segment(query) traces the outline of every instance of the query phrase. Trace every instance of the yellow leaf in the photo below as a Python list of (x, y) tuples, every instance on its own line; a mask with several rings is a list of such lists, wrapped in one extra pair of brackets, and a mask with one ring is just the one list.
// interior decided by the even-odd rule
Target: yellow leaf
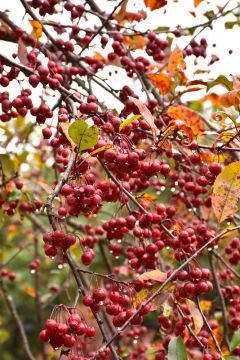
[(212, 302), (207, 300), (201, 300), (200, 303), (200, 307), (202, 311), (207, 313), (211, 310), (212, 306)]
[(178, 106), (170, 106), (167, 111), (167, 115), (169, 115), (172, 119), (176, 119), (185, 121), (186, 125), (190, 127), (192, 127), (191, 128), (195, 135), (197, 135), (205, 131), (206, 129), (204, 121), (202, 116), (198, 113), (186, 107), (180, 105)]
[(142, 274), (138, 277), (138, 279), (143, 280), (154, 280), (160, 282), (164, 282), (167, 278), (167, 274), (159, 270), (155, 270), (147, 272), (146, 272)]
[(204, 323), (202, 316), (199, 310), (194, 302), (188, 299), (186, 299), (186, 303), (187, 305), (193, 320), (194, 326), (194, 331), (195, 335), (197, 335), (203, 327)]
[(35, 20), (29, 20), (30, 23), (32, 27), (32, 33), (33, 37), (37, 39), (38, 41), (41, 38), (42, 34), (42, 24)]
[(228, 217), (236, 213), (238, 210), (237, 202), (240, 196), (240, 161), (234, 162), (226, 166), (222, 172), (218, 175), (215, 181), (213, 186), (212, 205), (213, 210), (219, 223), (223, 222)]
[(169, 77), (163, 73), (159, 72), (161, 73), (153, 74), (149, 74), (148, 76), (155, 87), (159, 90), (162, 95), (166, 95), (171, 89), (171, 81)]
[(155, 10), (160, 8), (166, 5), (167, 4), (167, 0), (144, 0), (145, 5), (151, 9), (151, 10)]

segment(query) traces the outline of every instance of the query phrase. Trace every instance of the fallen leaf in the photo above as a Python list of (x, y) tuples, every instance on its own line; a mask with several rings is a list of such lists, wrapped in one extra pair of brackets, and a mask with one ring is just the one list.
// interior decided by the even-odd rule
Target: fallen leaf
[(206, 129), (203, 117), (198, 113), (192, 110), (181, 105), (177, 106), (170, 106), (167, 111), (167, 114), (173, 119), (183, 120), (186, 124), (188, 126), (190, 126), (195, 135), (197, 135), (205, 131)]
[(225, 220), (230, 216), (236, 213), (238, 210), (237, 202), (240, 196), (240, 161), (234, 162), (226, 166), (222, 172), (218, 175), (215, 181), (213, 186), (212, 205), (213, 210), (219, 223), (223, 222)]
[(151, 74), (148, 75), (148, 76), (155, 87), (159, 90), (162, 95), (166, 95), (171, 89), (171, 81), (169, 77), (163, 73), (159, 72), (161, 73)]

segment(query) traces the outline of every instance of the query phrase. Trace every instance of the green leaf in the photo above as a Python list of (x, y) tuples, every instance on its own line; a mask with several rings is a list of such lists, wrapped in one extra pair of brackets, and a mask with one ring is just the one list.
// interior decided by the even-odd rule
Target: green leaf
[(159, 33), (163, 32), (164, 33), (169, 31), (170, 29), (170, 27), (165, 26), (161, 26), (153, 30), (153, 32)]
[(236, 360), (238, 359), (234, 356), (225, 356), (224, 355), (223, 360)]
[(119, 127), (119, 131), (120, 131), (126, 127), (126, 126), (130, 124), (142, 116), (140, 115), (135, 115), (131, 117), (122, 122)]
[(240, 346), (240, 329), (236, 330), (238, 331), (235, 331), (230, 342), (230, 351), (232, 351), (238, 346)]
[(226, 78), (225, 76), (221, 75), (217, 77), (218, 78), (214, 80), (207, 83), (207, 90), (208, 90), (217, 85), (222, 85), (230, 91), (233, 90), (233, 83)]
[(8, 198), (9, 201), (13, 201), (17, 199), (17, 197), (18, 199), (21, 193), (21, 191), (16, 188), (15, 187)]
[(167, 359), (170, 360), (187, 360), (187, 354), (185, 346), (181, 337), (179, 335), (178, 337), (174, 336), (171, 340), (168, 346), (168, 352)]
[(93, 125), (93, 126), (89, 128), (86, 122), (81, 120), (78, 120), (74, 122), (69, 126), (68, 131), (69, 136), (72, 140), (77, 146), (79, 151), (82, 151), (90, 148), (97, 144), (98, 140), (98, 129), (96, 125)]
[(5, 175), (10, 176), (14, 174), (15, 169), (14, 164), (12, 160), (8, 154), (0, 154), (0, 159), (2, 167), (4, 174)]
[(240, 26), (240, 21), (229, 21), (225, 23), (225, 28), (228, 29), (232, 29), (235, 25)]

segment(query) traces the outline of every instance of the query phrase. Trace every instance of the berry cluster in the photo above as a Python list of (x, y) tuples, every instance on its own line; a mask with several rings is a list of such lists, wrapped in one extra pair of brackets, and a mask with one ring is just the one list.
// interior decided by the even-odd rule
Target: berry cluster
[(75, 235), (71, 233), (67, 233), (67, 234), (61, 230), (56, 230), (53, 232), (45, 232), (43, 236), (45, 254), (50, 257), (54, 257), (60, 252), (61, 254), (61, 251), (65, 251), (73, 245), (74, 245), (76, 241), (76, 237)]

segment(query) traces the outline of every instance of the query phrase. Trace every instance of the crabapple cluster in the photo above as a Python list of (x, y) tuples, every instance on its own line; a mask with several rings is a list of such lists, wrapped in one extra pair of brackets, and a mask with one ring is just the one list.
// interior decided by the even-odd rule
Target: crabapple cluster
[(74, 234), (70, 233), (66, 233), (59, 229), (52, 232), (45, 232), (43, 235), (44, 247), (44, 251), (47, 256), (51, 257), (55, 257), (59, 252), (64, 251), (65, 251), (75, 244), (76, 240), (76, 236)]
[(185, 51), (185, 55), (188, 56), (193, 55), (196, 57), (201, 57), (206, 58), (207, 54), (206, 52), (207, 46), (207, 40), (204, 38), (202, 38), (199, 44), (194, 38), (190, 43), (190, 47), (188, 47)]
[(4, 268), (0, 270), (0, 279), (2, 280), (4, 277), (5, 279), (8, 278), (8, 280), (13, 281), (16, 279), (16, 273), (5, 268)]
[(72, 348), (79, 340), (79, 336), (86, 336), (87, 338), (91, 338), (95, 336), (95, 328), (86, 324), (81, 318), (79, 314), (73, 313), (68, 316), (67, 320), (63, 322), (59, 322), (53, 319), (47, 319), (45, 325), (45, 329), (40, 332), (39, 336), (40, 340), (45, 342), (49, 342), (53, 348), (58, 348), (62, 346), (68, 348)]
[(240, 240), (238, 237), (234, 237), (226, 247), (225, 249), (225, 253), (229, 256), (229, 260), (228, 260), (230, 264), (234, 265), (238, 265), (238, 264), (240, 260)]
[(149, 32), (147, 36), (148, 40), (146, 47), (146, 52), (149, 56), (153, 56), (153, 59), (156, 61), (161, 62), (164, 60), (165, 56), (164, 50), (169, 46), (167, 45), (169, 45), (167, 40), (163, 40), (157, 37), (155, 33), (153, 32)]
[(86, 214), (91, 213), (97, 213), (101, 205), (102, 199), (102, 194), (101, 190), (96, 188), (94, 185), (88, 184), (82, 186), (76, 183), (72, 182), (71, 183), (67, 182), (69, 183), (64, 184), (61, 190), (61, 194), (66, 197), (66, 203), (68, 207), (68, 213), (71, 215), (78, 216), (81, 212)]

